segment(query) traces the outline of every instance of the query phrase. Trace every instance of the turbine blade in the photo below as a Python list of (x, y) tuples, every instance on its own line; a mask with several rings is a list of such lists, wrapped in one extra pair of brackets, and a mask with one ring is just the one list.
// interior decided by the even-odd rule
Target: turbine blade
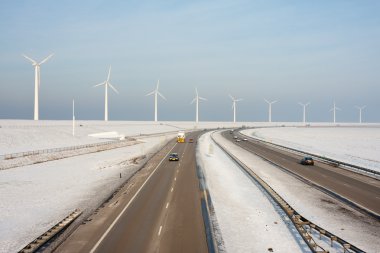
[(229, 94), (229, 96), (233, 101), (234, 99), (234, 97), (233, 96)]
[(197, 97), (201, 100), (207, 101), (207, 99), (202, 97)]
[(240, 98), (235, 100), (237, 102), (245, 100), (241, 98)]
[(279, 102), (276, 100), (274, 101), (270, 102), (273, 104)]
[(265, 102), (269, 104), (271, 103), (266, 99), (264, 99)]
[(198, 92), (197, 88), (195, 88), (196, 94), (197, 98), (198, 96)]
[(167, 101), (167, 100), (161, 93), (157, 91), (158, 95), (162, 98)]
[(196, 98), (195, 98), (189, 103), (192, 104), (196, 101)]
[(43, 64), (44, 63), (50, 59), (54, 54), (55, 53), (51, 54), (40, 62), (39, 65)]
[(37, 62), (27, 56), (23, 54), (22, 56), (30, 61), (34, 64), (37, 65)]
[(144, 96), (149, 96), (154, 94), (156, 92), (154, 91), (153, 91), (149, 93)]
[(118, 90), (113, 86), (112, 85), (112, 84), (108, 82), (108, 85), (118, 94), (119, 94)]
[(101, 85), (103, 85), (107, 82), (104, 81), (104, 82), (98, 84), (93, 86), (93, 87), (97, 87)]
[(107, 83), (109, 81), (110, 77), (111, 69), (111, 65), (109, 68), (107, 79)]
[(157, 93), (159, 89), (159, 78), (158, 80), (156, 88)]

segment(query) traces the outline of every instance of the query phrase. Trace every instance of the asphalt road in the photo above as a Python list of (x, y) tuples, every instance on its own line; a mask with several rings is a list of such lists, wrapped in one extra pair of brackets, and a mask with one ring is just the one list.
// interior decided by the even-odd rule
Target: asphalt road
[(375, 214), (380, 215), (380, 181), (375, 179), (352, 172), (323, 163), (316, 161), (314, 166), (304, 166), (299, 163), (301, 156), (274, 148), (250, 138), (246, 141), (236, 142), (233, 137), (236, 136), (240, 139), (247, 138), (236, 131), (232, 134), (228, 131), (223, 132), (223, 136), (229, 140), (251, 152), (259, 155), (285, 168), (293, 173), (314, 183), (351, 201)]
[[(196, 173), (195, 150), (197, 134), (190, 134), (186, 137), (194, 138), (194, 143), (172, 143), (155, 156), (151, 165), (146, 165), (146, 171), (142, 170), (102, 208), (91, 217), (86, 224), (81, 225), (55, 252), (192, 252), (208, 252), (204, 225), (201, 210), (201, 195), (198, 184), (198, 179)], [(179, 153), (180, 161), (168, 161), (167, 154), (173, 152)]]

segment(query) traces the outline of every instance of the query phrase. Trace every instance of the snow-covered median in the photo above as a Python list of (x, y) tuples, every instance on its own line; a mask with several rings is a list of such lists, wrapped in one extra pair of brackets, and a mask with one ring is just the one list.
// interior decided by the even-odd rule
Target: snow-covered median
[(350, 163), (380, 172), (380, 127), (280, 127), (276, 128), (263, 128), (243, 130), (241, 133), (278, 144), (296, 149)]
[(204, 172), (206, 178), (206, 182), (215, 210), (216, 217), (221, 231), (227, 252), (310, 252), (307, 246), (297, 232), (288, 217), (272, 204), (265, 195), (227, 155), (210, 140), (210, 132), (200, 137), (197, 155), (197, 159)]

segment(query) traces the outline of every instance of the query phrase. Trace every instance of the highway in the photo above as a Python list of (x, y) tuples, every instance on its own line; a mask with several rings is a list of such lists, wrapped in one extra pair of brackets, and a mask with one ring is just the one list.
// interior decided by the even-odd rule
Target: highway
[[(164, 148), (150, 160), (141, 171), (131, 178), (125, 186), (97, 211), (91, 216), (85, 224), (81, 225), (54, 252), (195, 252), (208, 252), (204, 225), (201, 210), (201, 198), (196, 171), (195, 150), (196, 143), (199, 133), (192, 133), (186, 138), (193, 138), (195, 143), (177, 143), (173, 141)], [(179, 153), (180, 161), (168, 161), (167, 155), (172, 152)]]
[(235, 131), (232, 133), (226, 131), (222, 133), (224, 137), (245, 149), (266, 159), (305, 179), (326, 189), (331, 192), (335, 193), (365, 209), (376, 215), (380, 215), (380, 181), (375, 179), (339, 168), (321, 162), (315, 161), (315, 166), (306, 166), (299, 164), (301, 156), (269, 146), (252, 138), (248, 138), (248, 141), (244, 141), (236, 142), (233, 137), (236, 136), (241, 140), (247, 137)]

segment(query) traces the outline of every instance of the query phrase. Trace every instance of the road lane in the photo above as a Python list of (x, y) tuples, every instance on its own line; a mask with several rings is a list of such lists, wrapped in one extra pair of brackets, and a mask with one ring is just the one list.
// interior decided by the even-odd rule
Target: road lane
[[(136, 194), (134, 199), (127, 195), (118, 198), (117, 202), (124, 205), (123, 211), (119, 206), (112, 210), (105, 210), (102, 215), (95, 215), (94, 220), (87, 224), (78, 228), (57, 250), (57, 252), (207, 252), (207, 245), (200, 204), (200, 194), (195, 164), (195, 143), (177, 143), (171, 152), (177, 152), (181, 158), (179, 162), (169, 162), (165, 156), (162, 162), (144, 183), (142, 188)], [(189, 137), (197, 139), (198, 134), (190, 134)], [(111, 216), (113, 223), (109, 221)]]
[(291, 172), (314, 183), (351, 201), (375, 214), (380, 215), (380, 200), (376, 197), (380, 196), (380, 181), (372, 178), (355, 173), (323, 163), (316, 161), (314, 166), (306, 166), (299, 164), (301, 156), (266, 145), (251, 138), (247, 141), (236, 142), (233, 137), (236, 136), (240, 139), (247, 138), (236, 131), (232, 134), (225, 130), (222, 135), (229, 140), (251, 152), (259, 155), (285, 168)]

